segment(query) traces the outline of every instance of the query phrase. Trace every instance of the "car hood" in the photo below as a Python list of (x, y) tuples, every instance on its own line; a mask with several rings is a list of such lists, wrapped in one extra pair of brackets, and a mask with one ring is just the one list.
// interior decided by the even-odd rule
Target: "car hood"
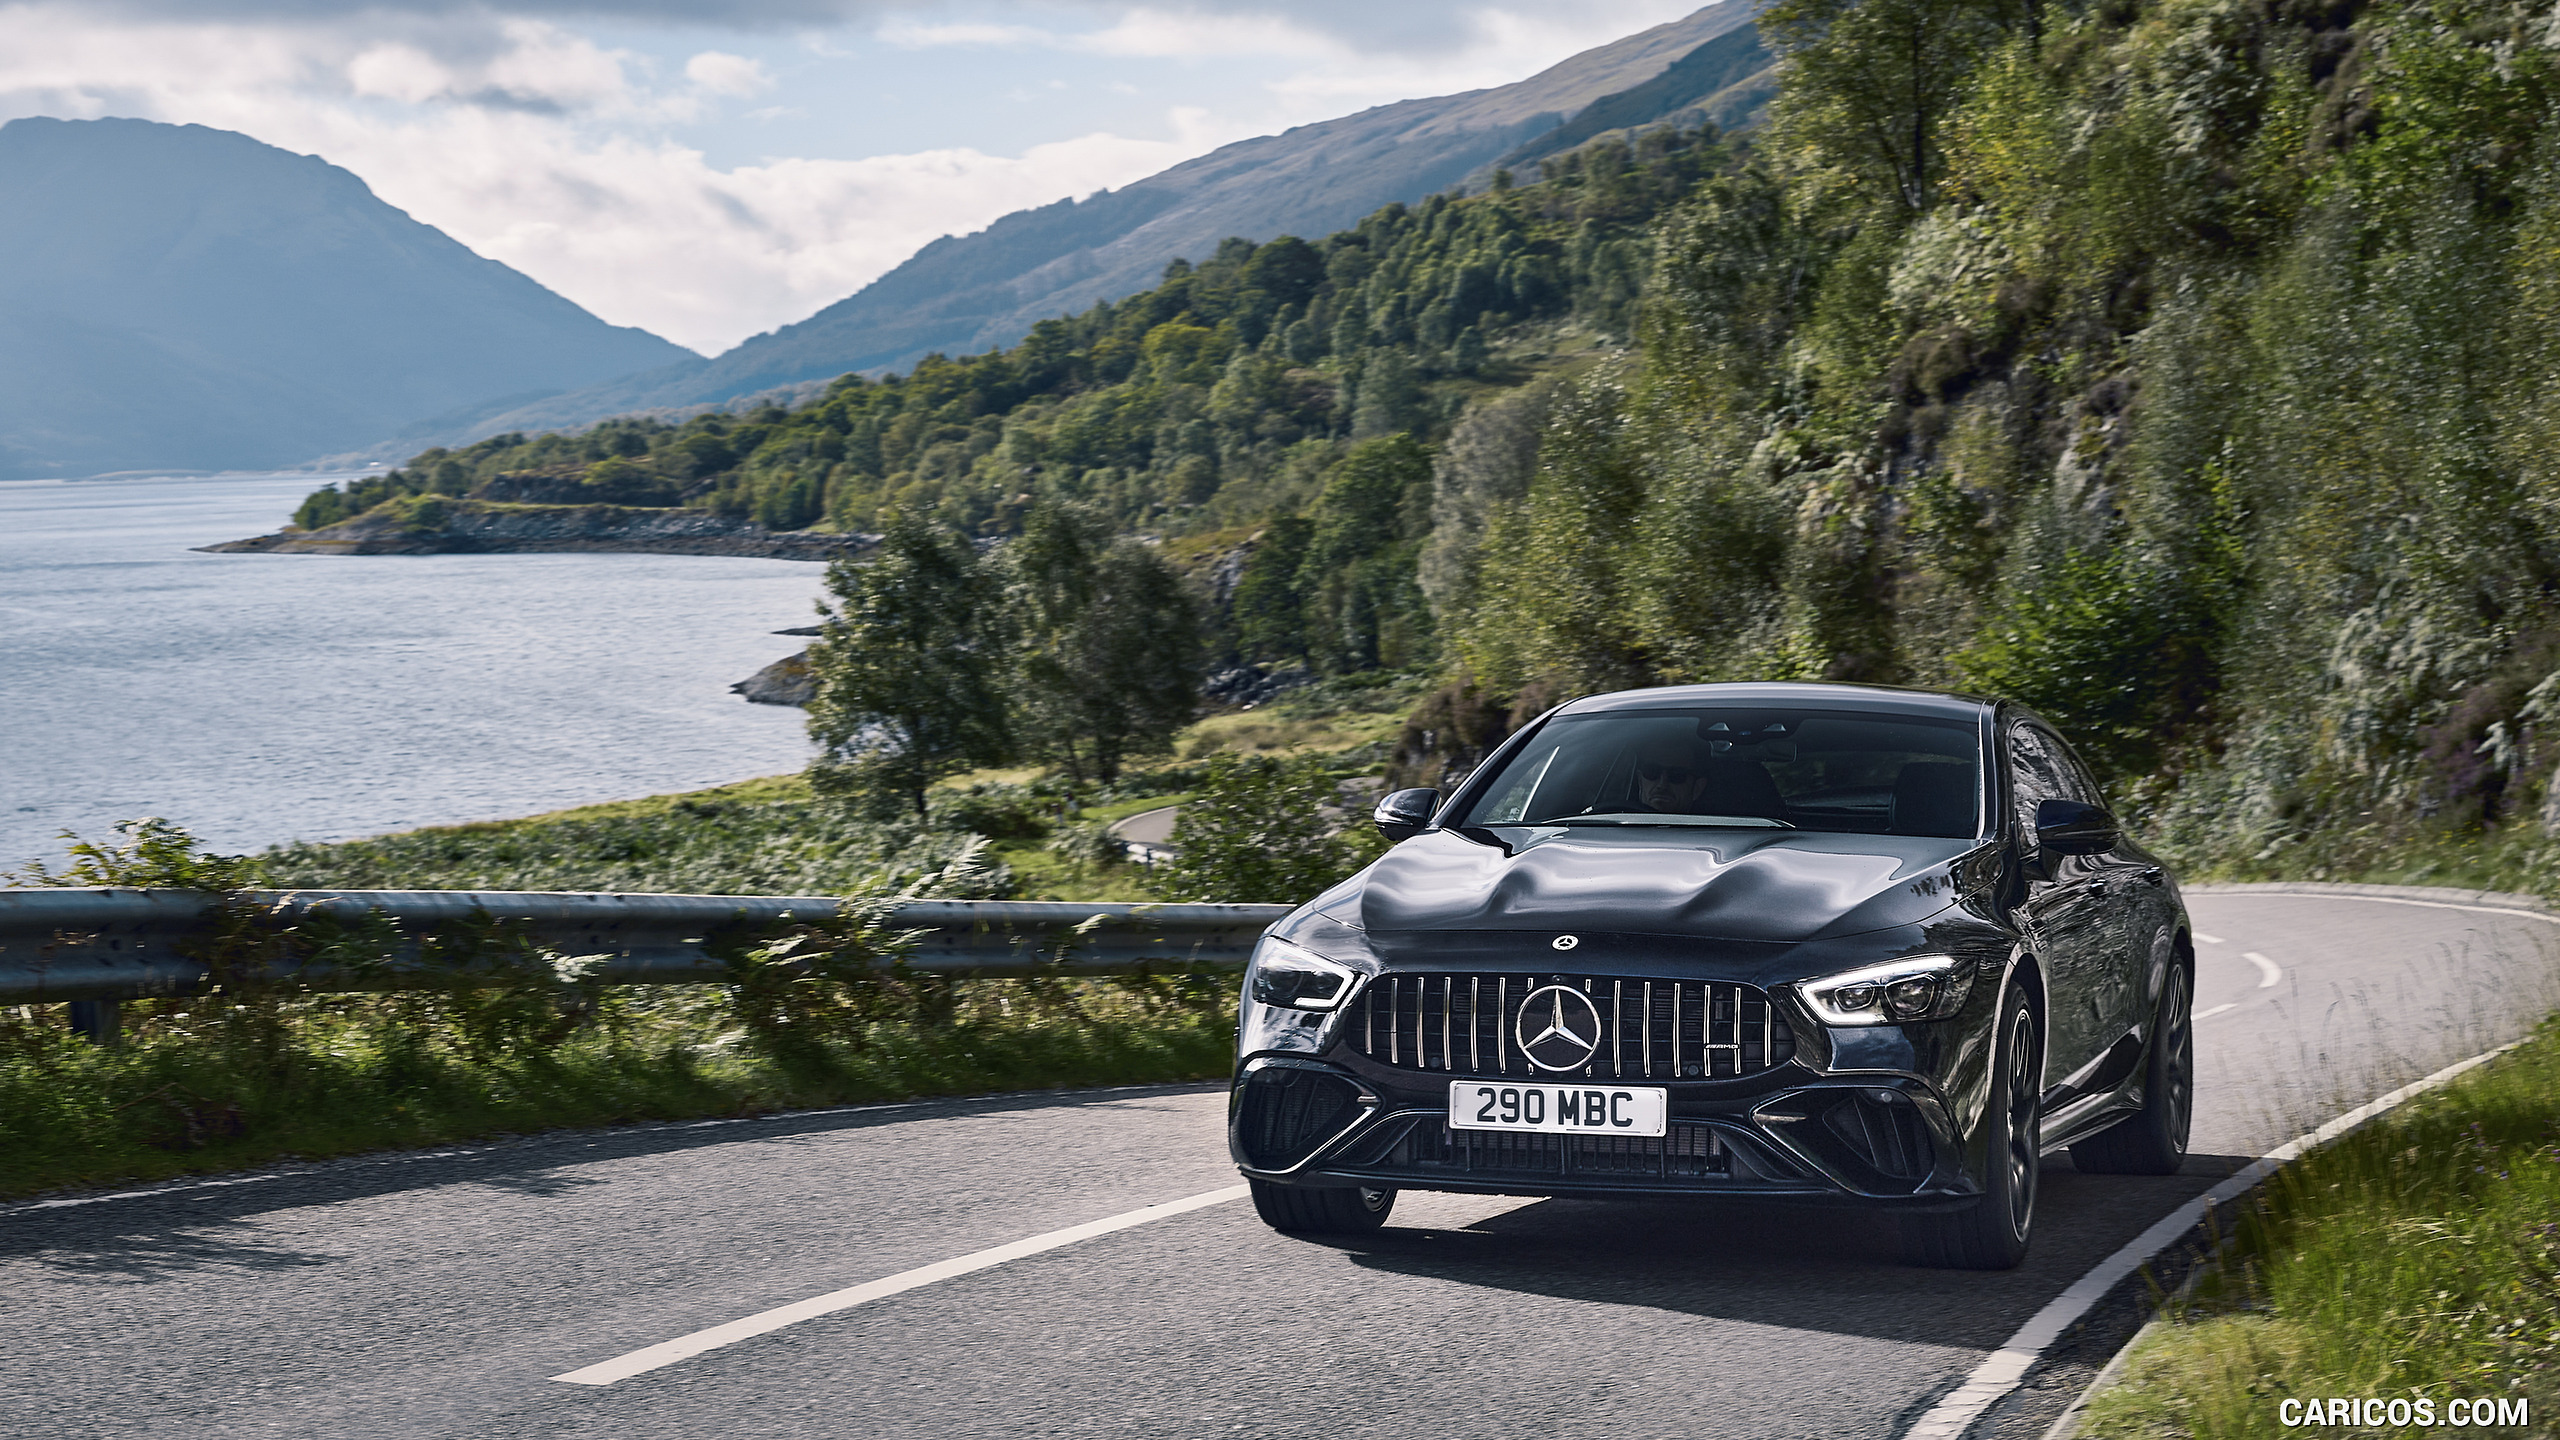
[(1368, 932), (1578, 930), (1781, 943), (1852, 935), (1920, 921), (1955, 902), (1951, 864), (1974, 847), (1972, 840), (1794, 831), (1575, 827), (1504, 827), (1470, 834), (1432, 830), (1396, 846), (1324, 910)]

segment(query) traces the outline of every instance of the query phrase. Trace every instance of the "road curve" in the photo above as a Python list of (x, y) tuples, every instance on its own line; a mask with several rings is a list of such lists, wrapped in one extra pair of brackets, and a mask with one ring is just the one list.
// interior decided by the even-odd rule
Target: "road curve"
[[(114, 1199), (0, 1208), (0, 1435), (336, 1437), (1282, 1436), (1896, 1437), (2044, 1302), (2156, 1218), (2256, 1155), (2381, 1090), (2521, 1034), (2551, 1005), (2560, 924), (2481, 908), (2258, 892), (2192, 894), (2199, 943), (2197, 1152), (2182, 1176), (2086, 1177), (2051, 1159), (2030, 1261), (2007, 1275), (1901, 1268), (1882, 1225), (1856, 1216), (1698, 1205), (1406, 1195), (1385, 1232), (1335, 1244), (1278, 1237), (1233, 1199), (1129, 1224), (1130, 1213), (1235, 1186), (1220, 1138), (1223, 1093), (1213, 1085), (1021, 1096), (547, 1137), (442, 1155), (347, 1162)], [(599, 1385), (553, 1378), (816, 1297), (887, 1292)], [(1976, 1433), (2036, 1435), (2087, 1371), (2066, 1362), (2035, 1379)], [(1122, 1227), (1034, 1247), (1018, 1243), (1117, 1219)], [(2100, 1359), (2113, 1340), (2097, 1326), (2081, 1348)]]

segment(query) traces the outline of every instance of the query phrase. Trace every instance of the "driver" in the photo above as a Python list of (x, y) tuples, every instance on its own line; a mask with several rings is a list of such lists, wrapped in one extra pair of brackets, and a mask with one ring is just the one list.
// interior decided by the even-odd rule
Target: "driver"
[(1634, 797), (1641, 808), (1663, 814), (1698, 814), (1698, 803), (1706, 788), (1704, 757), (1695, 743), (1669, 738), (1646, 743), (1636, 755)]

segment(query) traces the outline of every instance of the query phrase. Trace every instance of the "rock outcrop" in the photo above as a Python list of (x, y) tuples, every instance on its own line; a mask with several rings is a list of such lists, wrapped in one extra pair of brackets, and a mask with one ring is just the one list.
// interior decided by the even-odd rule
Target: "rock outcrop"
[(816, 680), (809, 663), (809, 651), (803, 650), (762, 668), (746, 680), (733, 684), (729, 689), (752, 703), (804, 707), (814, 698)]

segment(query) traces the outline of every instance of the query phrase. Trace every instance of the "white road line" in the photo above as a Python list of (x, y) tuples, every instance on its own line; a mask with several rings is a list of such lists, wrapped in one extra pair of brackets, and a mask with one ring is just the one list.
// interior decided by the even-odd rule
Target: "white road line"
[(1249, 1187), (1239, 1184), (1032, 1237), (786, 1305), (552, 1377), (556, 1381), (601, 1387), (715, 1349), (810, 1319), (1096, 1237), (1241, 1198)]
[(2199, 932), (2193, 932), (2193, 938), (2202, 943), (2218, 945), (2227, 943), (2223, 938)]
[(2255, 952), (2244, 952), (2243, 958), (2255, 965), (2262, 972), (2258, 988), (2271, 988), (2278, 984), (2282, 975), (2281, 968), (2262, 954)]
[(2237, 1008), (2236, 1002), (2219, 1005), (2198, 1013), (2193, 1017), (2197, 1022)]
[(2502, 915), (2560, 925), (2560, 915), (2522, 909), (2410, 898), (2277, 888), (2276, 882), (2268, 882), (2268, 888), (2255, 890), (2206, 891), (2207, 895), (2278, 895), (2299, 898), (2316, 898), (2340, 901), (2391, 904)]
[(2206, 1212), (2243, 1194), (2281, 1166), (2523, 1043), (2515, 1042), (2455, 1064), (2358, 1107), (2272, 1151), (2161, 1219), (2057, 1295), (1949, 1394), (1905, 1432), (1904, 1440), (1956, 1440), (1990, 1407), (2017, 1387), (2042, 1353), (2112, 1289), (2202, 1220)]

